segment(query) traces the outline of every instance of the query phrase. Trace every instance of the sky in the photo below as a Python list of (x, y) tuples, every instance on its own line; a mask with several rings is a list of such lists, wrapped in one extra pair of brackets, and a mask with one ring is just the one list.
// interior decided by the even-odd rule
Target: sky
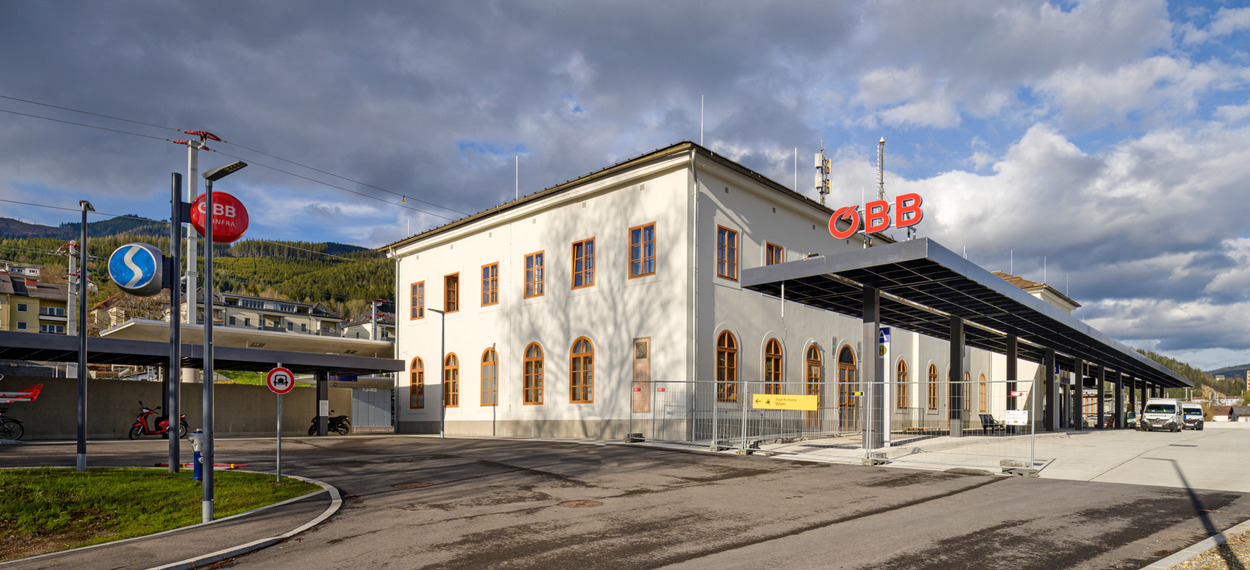
[(798, 155), (798, 190), (813, 198), (811, 156), (823, 146), (833, 163), (831, 204), (854, 203), (875, 186), (877, 140), (886, 139), (886, 193), (923, 195), (925, 218), (918, 231), (984, 267), (1047, 282), (1083, 305), (1073, 314), (1130, 346), (1151, 349), (1206, 369), (1250, 362), (1250, 8), (1232, 2), (1092, 1), (586, 2), (70, 1), (0, 3), (0, 216), (53, 225), (78, 220), (78, 200), (90, 200), (102, 219), (123, 213), (168, 220), (170, 172), (186, 172), (185, 130), (207, 130), (225, 140), (200, 153), (201, 171), (242, 158), (251, 165), (215, 186), (240, 198), (252, 215), (247, 238), (339, 242), (375, 247), (619, 162), (683, 140), (696, 142), (791, 187)]

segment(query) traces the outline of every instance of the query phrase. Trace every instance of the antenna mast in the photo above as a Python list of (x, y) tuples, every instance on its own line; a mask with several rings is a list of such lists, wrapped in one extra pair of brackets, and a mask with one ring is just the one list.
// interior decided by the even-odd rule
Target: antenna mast
[(830, 161), (825, 155), (825, 151), (822, 135), (821, 142), (821, 147), (820, 151), (816, 153), (814, 161), (816, 170), (815, 175), (815, 188), (819, 196), (821, 206), (825, 205), (825, 196), (830, 193), (830, 183), (829, 179), (830, 169)]
[(884, 155), (885, 139), (881, 138), (879, 141), (878, 156), (878, 161), (879, 175), (877, 195), (878, 200), (885, 200), (884, 181)]

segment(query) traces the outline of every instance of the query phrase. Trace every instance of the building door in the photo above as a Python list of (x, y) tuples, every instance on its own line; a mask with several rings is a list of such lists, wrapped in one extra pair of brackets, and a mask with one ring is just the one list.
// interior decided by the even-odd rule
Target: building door
[(632, 406), (631, 411), (635, 413), (650, 413), (652, 395), (650, 357), (650, 337), (634, 339), (633, 362)]
[(840, 431), (857, 431), (859, 424), (859, 401), (860, 397), (854, 394), (859, 391), (857, 371), (854, 353), (848, 346), (844, 346), (839, 352), (838, 361), (838, 379), (839, 425)]

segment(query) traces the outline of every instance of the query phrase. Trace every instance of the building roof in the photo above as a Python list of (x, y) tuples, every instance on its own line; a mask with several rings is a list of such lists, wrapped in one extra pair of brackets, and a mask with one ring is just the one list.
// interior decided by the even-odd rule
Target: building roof
[[(371, 323), (372, 317), (371, 312), (366, 311), (343, 323), (344, 327), (351, 326), (367, 325)], [(379, 311), (377, 322), (381, 325), (395, 325), (394, 314)]]
[(1008, 282), (1030, 293), (1041, 291), (1046, 291), (1056, 296), (1073, 308), (1077, 308), (1082, 305), (1048, 284), (1034, 281), (1000, 271), (993, 271), (992, 273), (1002, 278)]
[(5, 294), (53, 301), (68, 302), (68, 285), (47, 283), (41, 282), (31, 278), (20, 275), (6, 274), (0, 274), (0, 294)]
[[(321, 317), (333, 319), (341, 319), (340, 315), (319, 302), (312, 303), (265, 297), (247, 295), (229, 292), (216, 291), (213, 297), (214, 306), (239, 306), (237, 305), (228, 305), (225, 299), (243, 299), (263, 302), (286, 304), (301, 307), (309, 307), (309, 316)], [(203, 289), (199, 289), (196, 298), (197, 304), (202, 302), (203, 294)], [(275, 309), (262, 308), (258, 310), (272, 310), (278, 312), (288, 312)], [(184, 298), (183, 303), (187, 302)]]
[[(380, 247), (378, 251), (385, 253), (464, 226), (483, 220), (513, 209), (566, 192), (583, 185), (631, 170), (688, 153), (695, 153), (749, 178), (789, 199), (797, 200), (825, 215), (832, 215), (834, 210), (763, 175), (691, 141), (683, 141), (621, 162), (583, 176), (516, 199)], [(885, 243), (893, 243), (893, 239), (884, 234), (873, 234), (873, 238)]]

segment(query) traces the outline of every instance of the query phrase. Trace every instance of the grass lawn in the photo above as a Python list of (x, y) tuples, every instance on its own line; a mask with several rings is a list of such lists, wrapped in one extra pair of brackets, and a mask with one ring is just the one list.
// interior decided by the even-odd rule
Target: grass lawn
[[(109, 468), (91, 469), (81, 473), (71, 468), (0, 469), (0, 561), (140, 536), (198, 523), (202, 520), (202, 488), (200, 482), (191, 480), (190, 471), (172, 474), (165, 470)], [(286, 477), (278, 484), (272, 474), (216, 471), (214, 475), (214, 516), (221, 518), (316, 491), (322, 487)]]

